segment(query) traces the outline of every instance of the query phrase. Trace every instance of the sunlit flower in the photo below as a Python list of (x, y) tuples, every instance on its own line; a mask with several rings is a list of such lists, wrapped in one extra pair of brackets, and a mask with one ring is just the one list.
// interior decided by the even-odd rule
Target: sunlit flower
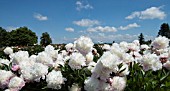
[(45, 51), (53, 60), (57, 59), (58, 51), (59, 50), (54, 50), (54, 47), (50, 45), (48, 45), (47, 47), (46, 45)]
[(135, 40), (131, 43), (133, 43), (138, 46), (140, 45), (139, 40)]
[(29, 61), (25, 61), (25, 62), (20, 63), (21, 76), (27, 81), (32, 81), (36, 79), (38, 79), (47, 74), (48, 72), (48, 66), (44, 65), (41, 63), (30, 63)]
[(3, 88), (7, 87), (8, 84), (11, 78), (15, 76), (11, 71), (0, 70), (0, 88)]
[(98, 61), (96, 65), (92, 71), (93, 74), (92, 75), (96, 78), (100, 77), (100, 79), (106, 81), (106, 80), (110, 75), (110, 73), (114, 72), (118, 69), (117, 66), (117, 65), (121, 63), (121, 60), (120, 62), (117, 56), (112, 54), (108, 51), (109, 52), (104, 52), (104, 53)]
[(87, 69), (91, 71), (93, 70), (93, 69), (96, 65), (96, 63), (92, 61), (92, 62), (89, 63)]
[(10, 80), (10, 81), (8, 86), (11, 91), (17, 91), (21, 90), (22, 87), (25, 86), (25, 83), (23, 79), (16, 76), (14, 77)]
[(81, 69), (81, 67), (86, 65), (85, 62), (86, 61), (83, 55), (79, 53), (73, 53), (70, 57), (69, 63), (68, 63), (71, 68), (74, 69)]
[(133, 56), (127, 53), (124, 53), (122, 57), (123, 62), (128, 63), (135, 61), (134, 60)]
[(53, 61), (50, 55), (45, 52), (42, 52), (38, 53), (36, 60), (36, 62), (38, 62), (49, 66), (53, 66)]
[(85, 56), (86, 58), (86, 63), (91, 63), (89, 62), (93, 61), (94, 54), (93, 56), (92, 52), (90, 52)]
[(65, 47), (68, 52), (73, 51), (74, 47), (75, 46), (71, 43), (68, 43)]
[(19, 64), (19, 62), (29, 60), (29, 55), (27, 51), (20, 51), (16, 52), (10, 55), (10, 56), (12, 63)]
[(104, 44), (102, 48), (104, 50), (109, 51), (111, 47), (109, 46), (111, 45), (105, 44)]
[(9, 65), (10, 63), (10, 61), (6, 59), (1, 59), (0, 57), (0, 67), (2, 64)]
[(12, 54), (13, 53), (13, 49), (11, 47), (7, 47), (4, 49), (4, 53), (8, 55)]
[(130, 49), (128, 49), (128, 43), (123, 41), (122, 43), (121, 41), (119, 45), (121, 48), (122, 49), (126, 52)]
[(141, 44), (141, 49), (147, 49), (145, 50), (149, 49), (149, 46), (145, 44), (143, 44), (142, 46)]
[(141, 61), (141, 63), (143, 67), (144, 70), (147, 71), (150, 69), (152, 69), (154, 71), (161, 69), (162, 69), (162, 64), (159, 60), (159, 57), (155, 54), (148, 54), (144, 55)]
[(78, 85), (78, 84), (73, 83), (71, 87), (70, 89), (69, 87), (69, 91), (81, 91), (81, 89)]
[(120, 48), (119, 44), (116, 43), (112, 44), (112, 45), (110, 49), (110, 52), (115, 55), (116, 55), (121, 58), (122, 58), (123, 53), (125, 53), (125, 51), (124, 50)]
[(123, 77), (116, 76), (111, 79), (109, 80), (111, 80), (111, 84), (110, 91), (123, 91), (125, 89), (126, 85), (126, 79)]
[(129, 43), (128, 45), (128, 49), (132, 51), (139, 51), (139, 46), (134, 43)]
[(168, 47), (169, 45), (169, 39), (163, 36), (164, 37), (160, 36), (156, 38), (155, 39), (152, 43), (151, 45), (155, 48), (158, 49), (163, 49)]
[(93, 77), (89, 77), (91, 78), (86, 79), (84, 83), (85, 85), (84, 84), (84, 89), (87, 91), (110, 91), (109, 88), (110, 88), (110, 84), (105, 82), (105, 81), (97, 79)]
[(81, 36), (80, 38), (75, 41), (75, 47), (78, 51), (84, 55), (85, 55), (90, 52), (91, 52), (94, 44), (91, 39), (87, 37)]
[(61, 71), (57, 71), (53, 70), (46, 76), (47, 87), (49, 88), (56, 89), (61, 89), (61, 85), (64, 84), (64, 80), (65, 80), (62, 75)]
[(163, 64), (163, 68), (164, 67), (169, 70), (170, 70), (170, 61), (167, 61), (167, 62)]

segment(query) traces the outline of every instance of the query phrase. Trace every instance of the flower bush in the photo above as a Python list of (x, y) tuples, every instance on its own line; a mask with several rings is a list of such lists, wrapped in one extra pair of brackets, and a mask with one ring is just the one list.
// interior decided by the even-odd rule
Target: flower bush
[(0, 90), (13, 91), (17, 91), (21, 90), (26, 91), (34, 91), (38, 90), (49, 91), (53, 90), (62, 91), (124, 91), (139, 91), (162, 90), (162, 91), (170, 89), (170, 53), (169, 40), (165, 37), (160, 36), (156, 38), (150, 45), (140, 45), (138, 40), (134, 40), (132, 43), (122, 42), (118, 43), (114, 43), (111, 45), (106, 44), (102, 47), (98, 45), (93, 43), (91, 39), (87, 37), (81, 36), (81, 37), (74, 42), (75, 43), (70, 43), (65, 46), (64, 50), (60, 49), (56, 50), (53, 46), (49, 45), (45, 47), (43, 51), (29, 53), (28, 51), (15, 51), (11, 48), (7, 47), (3, 50), (4, 54), (3, 58), (0, 58)]

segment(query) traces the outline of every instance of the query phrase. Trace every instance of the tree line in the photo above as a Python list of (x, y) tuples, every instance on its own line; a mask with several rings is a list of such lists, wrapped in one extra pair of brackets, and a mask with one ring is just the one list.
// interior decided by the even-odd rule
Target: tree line
[[(158, 31), (158, 35), (156, 36), (164, 36), (168, 38), (169, 40), (170, 38), (170, 31), (169, 24), (168, 23), (164, 23), (160, 26), (160, 30)], [(147, 40), (147, 42), (144, 38), (144, 36), (141, 32), (140, 35), (139, 34), (138, 39), (141, 45), (144, 44), (150, 44), (152, 41), (151, 40)]]
[[(25, 27), (21, 27), (11, 31), (6, 31), (4, 28), (0, 27), (0, 47), (9, 46), (31, 46), (38, 43), (38, 38), (35, 32), (34, 32), (28, 28), (24, 26)], [(164, 36), (170, 39), (170, 29), (168, 23), (163, 23), (161, 26), (157, 36)], [(49, 32), (46, 32), (42, 33), (42, 34), (40, 38), (40, 43), (42, 46), (46, 46), (52, 43), (52, 39), (51, 39), (49, 34), (47, 33)], [(150, 44), (151, 42), (151, 40), (147, 40), (147, 42), (144, 38), (144, 35), (141, 33), (138, 37), (140, 44)]]
[[(8, 31), (1, 27), (0, 28), (0, 47), (9, 46), (30, 46), (34, 45), (38, 43), (38, 38), (35, 32), (34, 32), (28, 28), (24, 26), (25, 27), (21, 27), (11, 31)], [(40, 44), (43, 46), (45, 46), (52, 43), (52, 41), (49, 34), (46, 32), (44, 32), (40, 38)]]

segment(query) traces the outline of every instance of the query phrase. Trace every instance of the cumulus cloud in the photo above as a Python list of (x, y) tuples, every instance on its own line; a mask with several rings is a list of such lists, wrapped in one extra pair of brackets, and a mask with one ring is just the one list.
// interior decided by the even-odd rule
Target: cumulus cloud
[(83, 27), (90, 27), (95, 25), (99, 25), (101, 23), (97, 20), (93, 20), (87, 19), (82, 19), (78, 21), (73, 21), (73, 24)]
[(93, 9), (93, 6), (88, 3), (89, 2), (77, 1), (76, 4), (77, 8), (76, 6), (76, 10), (81, 11), (83, 9), (87, 9), (85, 10), (89, 9)]
[(102, 32), (116, 32), (117, 30), (115, 27), (105, 26), (106, 27), (99, 26), (92, 28), (88, 28), (87, 31), (90, 32), (99, 32), (97, 31)]
[(44, 16), (38, 13), (36, 13), (35, 15), (34, 13), (34, 18), (36, 18), (38, 20), (43, 21), (48, 20), (48, 17), (46, 16)]
[(9, 26), (5, 28), (7, 30), (5, 31), (11, 32), (9, 31), (16, 30), (18, 28), (20, 27), (18, 27)]
[(134, 24), (130, 24), (126, 26), (120, 26), (119, 29), (122, 30), (126, 30), (139, 27), (141, 26), (136, 23), (132, 23)]
[(69, 27), (64, 29), (67, 31), (70, 32), (74, 32), (74, 28)]
[[(99, 34), (91, 35), (89, 35), (90, 39), (91, 37), (92, 39), (95, 43), (99, 42), (108, 43), (112, 43), (114, 41), (118, 43), (123, 42), (121, 41), (132, 42), (133, 40), (137, 40), (139, 35), (124, 34), (114, 34), (110, 35), (112, 34), (107, 35), (109, 34), (106, 34), (102, 33), (104, 34), (100, 33)], [(152, 40), (155, 38), (152, 36), (145, 35), (145, 39), (148, 40)]]
[[(112, 43), (114, 41), (117, 43), (119, 43), (123, 41), (130, 42), (135, 41), (133, 40), (138, 40), (138, 36), (140, 35), (123, 34), (113, 34), (99, 33), (93, 33), (89, 34), (82, 35), (82, 36), (86, 36), (91, 38), (94, 43)], [(63, 43), (70, 43), (71, 41), (71, 43), (75, 41), (77, 38), (73, 38), (63, 37), (63, 38), (57, 41), (57, 42), (61, 43), (65, 42)], [(145, 40), (153, 40), (155, 37), (147, 35), (145, 35)]]
[(152, 7), (150, 8), (149, 8), (143, 11), (138, 11), (134, 12), (130, 15), (125, 18), (126, 19), (132, 19), (138, 17), (136, 18), (143, 19), (158, 19), (162, 20), (166, 17), (166, 13), (160, 9), (163, 7)]

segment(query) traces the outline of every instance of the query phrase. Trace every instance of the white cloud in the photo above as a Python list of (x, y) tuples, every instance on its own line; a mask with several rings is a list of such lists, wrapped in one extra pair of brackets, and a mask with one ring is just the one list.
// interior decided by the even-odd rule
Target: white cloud
[(126, 26), (120, 26), (119, 29), (122, 30), (126, 30), (139, 27), (141, 26), (136, 23), (132, 23), (134, 24), (130, 24)]
[(37, 20), (43, 21), (48, 20), (48, 17), (46, 16), (44, 16), (38, 13), (36, 13), (35, 15), (34, 13), (34, 18), (39, 19)]
[(93, 9), (93, 6), (88, 3), (89, 2), (77, 1), (76, 4), (77, 8), (76, 6), (76, 10), (81, 11), (81, 9)]
[(92, 28), (88, 28), (87, 31), (90, 32), (98, 32), (96, 31), (103, 32), (116, 32), (117, 30), (115, 27), (105, 26), (106, 27), (99, 26)]
[[(61, 39), (57, 40), (58, 43), (70, 43), (70, 42), (72, 43), (78, 38), (81, 36), (86, 36), (91, 38), (94, 43), (100, 43), (98, 42), (103, 43), (112, 43), (114, 41), (117, 43), (119, 43), (123, 41), (129, 42), (129, 43), (135, 40), (138, 40), (138, 36), (140, 35), (123, 34), (114, 34), (100, 33), (91, 33), (87, 34), (82, 34), (79, 36), (71, 38), (65, 37), (64, 37)], [(147, 40), (153, 40), (155, 37), (147, 35), (144, 35), (146, 41)]]
[(64, 29), (67, 31), (70, 32), (74, 32), (74, 28), (69, 27)]
[[(121, 41), (132, 42), (134, 40), (138, 40), (138, 36), (140, 35), (136, 35), (124, 34), (111, 34), (113, 35), (109, 34), (111, 35), (104, 34), (98, 33), (100, 34), (94, 34), (96, 35), (93, 34), (88, 36), (91, 38), (92, 38), (93, 42), (97, 43), (98, 42), (108, 43), (112, 43), (114, 41), (118, 43), (123, 42)], [(145, 40), (152, 40), (155, 38), (152, 36), (145, 35)]]
[(153, 7), (149, 8), (143, 11), (138, 11), (134, 12), (130, 15), (125, 18), (126, 19), (132, 19), (136, 17), (140, 19), (158, 19), (163, 20), (166, 16), (165, 12), (159, 9), (163, 8), (161, 7)]
[(90, 27), (95, 25), (99, 25), (101, 23), (97, 20), (93, 20), (87, 19), (82, 19), (79, 21), (73, 21), (73, 24), (75, 24), (79, 26), (86, 27)]
[(9, 26), (5, 28), (7, 30), (5, 31), (11, 32), (9, 31), (16, 30), (18, 28), (20, 27), (18, 27)]

